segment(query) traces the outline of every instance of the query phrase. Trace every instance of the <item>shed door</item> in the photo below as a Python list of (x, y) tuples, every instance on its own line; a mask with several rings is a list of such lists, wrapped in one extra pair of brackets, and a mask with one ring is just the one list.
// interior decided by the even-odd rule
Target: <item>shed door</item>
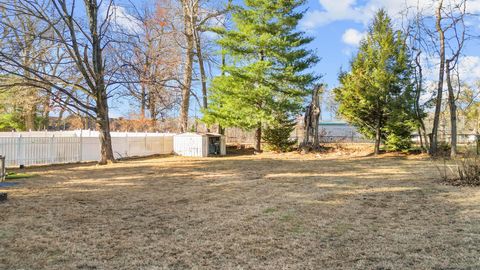
[(209, 137), (208, 144), (208, 155), (220, 155), (221, 153), (221, 141), (220, 137)]

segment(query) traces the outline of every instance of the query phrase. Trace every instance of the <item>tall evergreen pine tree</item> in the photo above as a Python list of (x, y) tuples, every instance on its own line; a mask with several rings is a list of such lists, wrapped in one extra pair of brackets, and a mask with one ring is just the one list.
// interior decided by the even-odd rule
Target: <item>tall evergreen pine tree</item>
[(296, 29), (299, 21), (303, 18), (304, 11), (298, 11), (306, 0), (245, 0), (244, 5), (233, 7), (233, 21), (235, 25), (234, 30), (214, 29), (221, 37), (218, 42), (230, 60), (223, 68), (224, 74), (213, 79), (209, 94), (210, 101), (204, 117), (205, 122), (211, 124), (217, 123), (224, 127), (238, 127), (248, 130), (255, 129), (256, 151), (261, 151), (261, 145), (262, 127), (275, 124), (277, 120), (275, 116), (281, 114), (290, 117), (300, 111), (305, 97), (318, 77), (306, 71), (309, 67), (318, 62), (318, 58), (309, 50), (305, 49), (305, 45), (311, 42), (313, 38), (305, 37), (304, 33)]
[(387, 145), (396, 150), (409, 147), (411, 139), (410, 134), (415, 121), (413, 106), (414, 102), (411, 78), (411, 70), (408, 51), (403, 33), (394, 30), (391, 24), (391, 20), (383, 9), (378, 11), (365, 39), (361, 43), (358, 53), (351, 62), (351, 71), (341, 74), (339, 79), (341, 85), (334, 91), (336, 99), (339, 104), (339, 113), (348, 121), (357, 127), (366, 137), (375, 138), (375, 154), (379, 153), (381, 141), (387, 138)]

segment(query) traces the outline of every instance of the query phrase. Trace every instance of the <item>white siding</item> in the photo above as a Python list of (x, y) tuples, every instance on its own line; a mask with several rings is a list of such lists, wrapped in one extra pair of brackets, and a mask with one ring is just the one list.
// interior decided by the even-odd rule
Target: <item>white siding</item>
[(221, 149), (220, 147), (221, 153), (219, 154), (223, 155), (226, 155), (226, 138), (227, 137), (223, 136), (221, 138)]
[(205, 157), (204, 147), (203, 140), (204, 136), (193, 134), (189, 133), (185, 134), (174, 136), (174, 146), (173, 146), (175, 154), (183, 156), (198, 157)]
[[(192, 133), (185, 133), (174, 136), (174, 145), (173, 147), (175, 154), (183, 156), (198, 157), (208, 157), (209, 153), (208, 145), (209, 141), (209, 136), (204, 134)], [(221, 135), (221, 147), (220, 151), (221, 155), (226, 155), (226, 150), (225, 137)]]

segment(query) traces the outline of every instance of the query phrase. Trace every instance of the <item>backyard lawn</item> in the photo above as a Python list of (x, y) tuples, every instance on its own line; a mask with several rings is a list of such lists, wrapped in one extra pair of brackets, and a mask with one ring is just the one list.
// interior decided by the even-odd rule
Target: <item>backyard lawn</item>
[(9, 200), (0, 204), (0, 269), (480, 269), (480, 188), (446, 186), (438, 183), (438, 172), (432, 162), (417, 156), (384, 156), (380, 158), (357, 155), (327, 154), (323, 155), (267, 154), (199, 159), (171, 156), (127, 161), (103, 167), (87, 164), (27, 169), (28, 172), (39, 176), (18, 181), (18, 186), (0, 189), (8, 192)]

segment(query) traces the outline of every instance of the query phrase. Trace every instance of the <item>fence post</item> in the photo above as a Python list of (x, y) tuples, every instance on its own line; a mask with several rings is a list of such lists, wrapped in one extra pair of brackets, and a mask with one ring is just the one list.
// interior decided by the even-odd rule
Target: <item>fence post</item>
[(17, 140), (17, 152), (16, 150), (17, 165), (23, 165), (22, 162), (23, 162), (21, 152), (22, 148), (21, 150), (22, 140), (23, 142), (22, 137), (22, 136), (20, 133)]
[(0, 182), (3, 182), (5, 180), (6, 176), (6, 160), (5, 156), (0, 155)]
[(81, 129), (80, 132), (79, 149), (78, 162), (82, 162), (83, 160), (83, 129)]
[(147, 152), (147, 134), (145, 131), (144, 136), (145, 134), (144, 139), (144, 152), (143, 150), (144, 154)]
[(55, 145), (54, 144), (54, 140), (55, 136), (53, 133), (52, 136), (50, 138), (49, 145), (50, 143), (49, 148), (49, 160), (51, 164), (54, 164), (54, 149), (53, 149)]
[(128, 132), (126, 132), (125, 135), (125, 142), (126, 140), (125, 144), (126, 146), (125, 155), (128, 156), (129, 156), (129, 145)]

